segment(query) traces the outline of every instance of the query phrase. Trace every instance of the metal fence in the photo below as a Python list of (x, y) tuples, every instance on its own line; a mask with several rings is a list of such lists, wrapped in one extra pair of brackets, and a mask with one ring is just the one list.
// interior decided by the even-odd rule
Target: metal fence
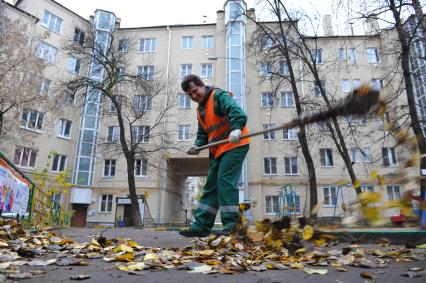
[(17, 175), (28, 181), (30, 190), (26, 213), (22, 215), (4, 210), (0, 211), (0, 216), (4, 218), (15, 218), (30, 225), (40, 224), (57, 227), (61, 227), (70, 224), (70, 217), (57, 201), (53, 199), (52, 195), (40, 188), (27, 176), (0, 152), (0, 159), (7, 163), (8, 166), (13, 170), (12, 174)]

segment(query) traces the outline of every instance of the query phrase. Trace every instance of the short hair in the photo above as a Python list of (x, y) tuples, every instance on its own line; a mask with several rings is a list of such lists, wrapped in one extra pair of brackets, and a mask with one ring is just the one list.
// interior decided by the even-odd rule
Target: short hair
[(193, 83), (197, 86), (205, 86), (204, 82), (202, 80), (199, 76), (192, 74), (184, 77), (181, 83), (182, 90), (186, 92), (190, 88), (190, 84)]

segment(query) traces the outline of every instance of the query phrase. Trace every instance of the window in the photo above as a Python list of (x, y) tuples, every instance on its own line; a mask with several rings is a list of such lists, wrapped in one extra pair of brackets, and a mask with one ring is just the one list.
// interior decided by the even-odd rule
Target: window
[(349, 93), (351, 89), (350, 82), (351, 81), (344, 79), (346, 80), (342, 80), (342, 91), (347, 94), (348, 93)]
[[(314, 96), (319, 96), (321, 95), (321, 91), (319, 85), (318, 86), (317, 82), (314, 82), (313, 88), (313, 92)], [(325, 80), (321, 80), (321, 85), (325, 95), (326, 95), (326, 82)]]
[(397, 162), (394, 148), (382, 148), (382, 152), (383, 164), (385, 167), (396, 166), (397, 164)]
[(191, 106), (191, 100), (189, 96), (183, 93), (182, 93), (178, 95), (179, 99), (179, 108), (182, 109), (189, 109)]
[(211, 64), (201, 64), (201, 78), (212, 78), (213, 76), (213, 65)]
[(79, 44), (83, 46), (85, 38), (85, 32), (78, 28), (75, 28), (75, 31), (73, 40), (74, 42)]
[(384, 129), (385, 125), (391, 123), (390, 115), (389, 112), (385, 112), (383, 117), (378, 117), (377, 119), (378, 129)]
[(136, 159), (135, 162), (135, 176), (141, 177), (143, 176), (147, 176), (147, 172), (148, 160), (145, 158), (141, 158), (143, 159)]
[(360, 188), (362, 192), (374, 192), (374, 186), (372, 185), (360, 185)]
[(289, 74), (289, 68), (287, 63), (285, 62), (280, 62), (279, 65), (279, 71), (280, 75), (284, 76), (288, 76)]
[(381, 79), (372, 79), (371, 81), (373, 89), (377, 90), (381, 90), (379, 89), (383, 88), (383, 80)]
[(284, 108), (290, 108), (295, 106), (294, 103), (294, 99), (293, 92), (289, 91), (283, 91), (285, 92), (281, 92), (281, 107)]
[(354, 48), (339, 48), (338, 51), (339, 55), (339, 59), (340, 61), (344, 61), (348, 59), (349, 60), (355, 61), (356, 59), (356, 49)]
[(301, 213), (300, 206), (300, 196), (299, 196), (294, 193), (292, 194), (287, 194), (285, 195), (286, 207), (287, 207), (289, 211), (287, 212), (290, 214), (299, 214)]
[(202, 36), (202, 38), (201, 42), (202, 48), (206, 49), (213, 48), (214, 44), (214, 37), (212, 36)]
[(275, 214), (279, 213), (279, 197), (277, 196), (265, 196), (266, 204), (266, 214)]
[(129, 45), (128, 39), (120, 39), (118, 43), (118, 51), (124, 53), (128, 52), (128, 46), (129, 48), (128, 43)]
[(332, 149), (330, 148), (324, 148), (320, 149), (320, 166), (323, 167), (330, 167), (334, 166), (333, 162), (333, 158)]
[(71, 73), (79, 75), (80, 73), (80, 64), (81, 60), (79, 58), (71, 57), (68, 60), (67, 71)]
[(190, 139), (190, 125), (178, 125), (178, 141), (186, 141)]
[(274, 106), (274, 97), (272, 93), (270, 92), (265, 92), (263, 93), (262, 94), (261, 106), (263, 107), (270, 108)]
[(356, 60), (356, 49), (354, 48), (349, 48), (348, 53), (348, 59), (354, 61)]
[(71, 138), (71, 128), (72, 122), (68, 120), (64, 119), (60, 119), (59, 122), (58, 131), (57, 133), (58, 137), (67, 138), (67, 139)]
[(154, 38), (141, 38), (139, 44), (139, 52), (147, 53), (150, 52), (155, 52), (156, 46), (156, 39)]
[(115, 176), (116, 162), (116, 160), (114, 159), (106, 159), (104, 162), (104, 167), (103, 176), (106, 177), (111, 177)]
[(134, 106), (134, 110), (137, 112), (148, 111), (152, 110), (152, 100), (151, 96), (147, 95), (136, 95), (138, 96), (134, 96), (133, 101)]
[(286, 157), (284, 158), (285, 170), (285, 174), (288, 175), (297, 175), (298, 173), (297, 161), (297, 157)]
[(52, 31), (57, 32), (55, 33), (60, 33), (61, 27), (63, 20), (57, 16), (46, 10), (44, 10), (43, 20), (42, 21), (42, 25)]
[[(122, 105), (122, 101), (123, 97), (120, 95), (114, 95), (113, 97), (113, 101), (114, 99), (116, 103), (120, 106)], [(110, 113), (116, 113), (117, 111), (116, 107), (112, 100), (109, 103), (109, 109), (108, 109)]]
[(401, 197), (400, 186), (390, 185), (389, 186), (388, 184), (387, 189), (388, 200), (396, 200), (401, 199)]
[(54, 156), (52, 166), (52, 172), (60, 172), (64, 171), (66, 164), (67, 157), (64, 155), (60, 155), (58, 154)]
[(323, 62), (322, 49), (312, 49), (311, 51), (311, 55), (313, 59), (313, 62), (318, 64), (325, 63)]
[(277, 175), (277, 165), (276, 158), (274, 157), (266, 157), (268, 158), (264, 158), (264, 174), (267, 175)]
[[(271, 132), (267, 132), (263, 133), (263, 139), (266, 140), (275, 140), (275, 131), (269, 131)], [(275, 126), (275, 124), (263, 124), (262, 126), (264, 131), (265, 130), (266, 130)]]
[(356, 125), (362, 126), (366, 126), (367, 122), (367, 118), (366, 115), (347, 115), (346, 118), (349, 126), (358, 126)]
[(108, 213), (110, 213), (112, 210), (113, 195), (111, 194), (102, 195), (101, 196), (100, 201), (100, 205), (99, 212)]
[(353, 85), (354, 89), (355, 89), (359, 88), (361, 84), (361, 80), (359, 79), (354, 79), (353, 81)]
[(264, 35), (260, 37), (260, 47), (262, 51), (265, 50), (267, 50), (273, 46), (273, 41), (270, 36), (266, 35)]
[(149, 142), (150, 132), (150, 126), (133, 126), (132, 129), (132, 141), (134, 141), (134, 143), (147, 143)]
[(333, 206), (337, 204), (337, 195), (336, 188), (335, 186), (331, 186), (329, 187), (325, 187), (323, 188), (324, 196), (324, 205), (327, 206)]
[(283, 129), (283, 140), (296, 140), (297, 134), (296, 130), (295, 128), (291, 128), (289, 129)]
[(183, 36), (182, 39), (182, 48), (185, 49), (193, 49), (194, 47), (194, 37), (192, 36)]
[(354, 149), (351, 149), (351, 161), (354, 162), (360, 162), (360, 149), (356, 148), (352, 148)]
[(181, 67), (181, 73), (180, 71), (181, 78), (183, 78), (188, 75), (192, 74), (192, 64), (182, 64)]
[(265, 63), (261, 63), (260, 70), (260, 76), (265, 77), (271, 77), (272, 73), (272, 71), (271, 64), (266, 62), (267, 63), (263, 62)]
[(107, 135), (106, 142), (111, 143), (118, 143), (120, 138), (120, 128), (117, 126), (109, 126), (107, 130)]
[(65, 94), (64, 99), (64, 103), (67, 104), (73, 105), (75, 102), (75, 94), (71, 93), (67, 93), (69, 94)]
[(39, 42), (37, 45), (35, 54), (37, 58), (41, 59), (46, 62), (44, 63), (54, 64), (56, 59), (57, 49), (54, 47), (44, 42)]
[(379, 61), (379, 52), (377, 48), (366, 48), (367, 57), (368, 63), (378, 63)]
[(137, 69), (137, 76), (138, 78), (142, 78), (145, 80), (153, 80), (154, 72), (154, 66), (152, 65), (147, 65), (145, 66), (138, 66)]
[(366, 148), (368, 147), (362, 149), (361, 153), (363, 157), (363, 161), (366, 162), (372, 162), (373, 160), (372, 154), (370, 148)]
[(52, 81), (46, 78), (43, 78), (41, 81), (39, 90), (39, 94), (42, 96), (47, 96), (49, 95), (49, 91), (51, 82)]
[(33, 110), (24, 109), (23, 112), (22, 116), (21, 127), (26, 129), (33, 130), (41, 131), (43, 126), (44, 113)]
[(34, 168), (35, 165), (37, 152), (34, 149), (25, 147), (18, 146), (15, 151), (13, 163), (18, 166)]
[(125, 75), (126, 75), (126, 68), (125, 66), (121, 66), (119, 67), (118, 68), (118, 72), (119, 80), (123, 80)]
[(347, 56), (346, 57), (347, 53), (346, 55), (346, 49), (344, 48), (339, 48), (338, 50), (339, 60), (341, 61), (345, 61)]

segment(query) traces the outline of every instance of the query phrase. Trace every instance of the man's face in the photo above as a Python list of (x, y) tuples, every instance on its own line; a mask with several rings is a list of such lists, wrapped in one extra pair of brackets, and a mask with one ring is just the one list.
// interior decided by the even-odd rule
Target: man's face
[(205, 87), (203, 86), (198, 86), (191, 82), (190, 85), (189, 89), (186, 92), (186, 93), (193, 101), (198, 103), (202, 102), (205, 96)]

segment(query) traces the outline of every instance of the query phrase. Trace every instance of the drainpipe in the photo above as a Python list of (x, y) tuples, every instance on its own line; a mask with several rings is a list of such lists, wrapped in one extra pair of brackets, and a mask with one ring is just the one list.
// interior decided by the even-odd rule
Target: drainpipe
[[(162, 135), (162, 146), (164, 146), (165, 140), (166, 131), (167, 117), (167, 110), (169, 94), (169, 87), (170, 65), (171, 39), (171, 29), (169, 25), (167, 25), (168, 37), (167, 61), (166, 66), (166, 75), (165, 90), (164, 111), (165, 111), (163, 120)], [(160, 163), (160, 188), (158, 202), (158, 208), (157, 213), (159, 222), (161, 218), (162, 206), (162, 194), (165, 190), (166, 182), (166, 168), (167, 164), (165, 159), (166, 157), (166, 152), (164, 148), (160, 149), (162, 151)]]

